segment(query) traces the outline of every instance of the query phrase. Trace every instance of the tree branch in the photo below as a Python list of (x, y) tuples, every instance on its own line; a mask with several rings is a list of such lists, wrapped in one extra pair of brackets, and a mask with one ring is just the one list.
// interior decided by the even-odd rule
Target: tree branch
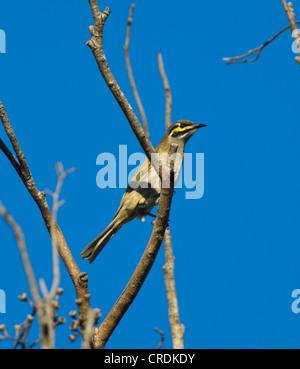
[[(162, 187), (157, 214), (152, 234), (145, 251), (132, 276), (129, 282), (119, 298), (105, 319), (99, 327), (95, 329), (94, 343), (94, 347), (98, 349), (104, 348), (106, 343), (121, 319), (124, 315), (129, 307), (132, 303), (137, 295), (147, 276), (156, 258), (158, 252), (162, 243), (166, 227), (167, 227), (174, 188), (174, 161), (172, 161), (166, 166), (170, 168), (170, 188), (166, 188)], [(177, 152), (177, 145), (172, 144), (169, 151), (169, 158)]]
[(165, 339), (164, 334), (164, 332), (160, 330), (156, 327), (154, 329), (159, 335), (160, 333), (161, 339), (157, 347), (157, 349), (160, 349), (162, 346), (164, 342), (164, 337)]
[[(242, 55), (234, 57), (229, 57), (223, 58), (223, 62), (224, 61), (228, 62), (226, 64), (228, 65), (232, 64), (245, 63), (255, 62), (259, 57), (264, 48), (274, 41), (276, 38), (290, 28), (290, 26), (287, 26), (278, 32), (267, 41), (258, 47), (252, 50), (250, 50), (246, 53)], [(249, 56), (254, 54), (256, 53), (255, 57), (251, 59), (245, 59)], [(297, 21), (296, 24), (300, 24), (300, 21)]]
[(22, 177), (21, 168), (18, 162), (15, 157), (8, 148), (2, 140), (0, 137), (0, 148), (5, 155), (8, 159), (20, 177)]
[[(163, 268), (166, 290), (167, 295), (168, 309), (169, 321), (171, 329), (173, 348), (176, 349), (184, 349), (184, 344), (183, 340), (184, 332), (184, 325), (180, 324), (178, 301), (176, 293), (174, 270), (174, 261), (175, 259), (173, 255), (171, 235), (170, 232), (170, 228), (168, 227), (165, 232), (164, 239), (165, 261)], [(168, 79), (165, 70), (162, 56), (161, 54), (157, 54), (159, 69), (162, 79), (164, 85), (166, 106), (165, 109), (165, 121), (166, 129), (170, 126), (171, 122), (172, 100), (171, 91)]]
[[(100, 11), (96, 0), (89, 0), (94, 19), (94, 25), (89, 27), (89, 30), (91, 34), (91, 39), (87, 43), (91, 50), (97, 63), (100, 72), (107, 85), (121, 108), (127, 119), (143, 150), (150, 161), (151, 161), (151, 154), (155, 153), (155, 151), (140, 123), (133, 109), (126, 98), (111, 71), (106, 58), (103, 48), (103, 28), (106, 20), (110, 13), (110, 9), (106, 8), (102, 14)], [(153, 166), (157, 168), (156, 164), (154, 161)]]
[(27, 249), (23, 233), (20, 227), (15, 221), (8, 211), (3, 205), (0, 200), (0, 214), (10, 227), (14, 234), (21, 256), (28, 282), (31, 294), (35, 304), (38, 305), (38, 303), (41, 298), (39, 294), (38, 287), (34, 273), (32, 268)]
[(54, 193), (48, 190), (45, 191), (50, 194), (53, 199), (52, 213), (53, 217), (53, 221), (50, 227), (50, 232), (52, 240), (53, 265), (53, 276), (54, 276), (50, 292), (49, 293), (49, 297), (51, 300), (54, 296), (58, 287), (60, 279), (59, 264), (58, 254), (57, 247), (57, 242), (54, 222), (57, 222), (57, 214), (59, 209), (65, 201), (63, 200), (59, 201), (59, 199), (63, 184), (64, 180), (67, 176), (75, 171), (75, 168), (71, 168), (65, 171), (63, 167), (62, 163), (58, 162), (55, 166), (57, 177), (58, 178), (56, 188)]
[[(167, 227), (174, 186), (174, 172), (172, 167), (170, 175), (172, 179), (170, 188), (163, 188), (160, 197), (158, 210), (153, 231), (145, 251), (137, 267), (125, 289), (107, 316), (99, 327), (95, 329), (94, 344), (94, 348), (103, 348), (121, 319), (135, 298), (151, 268), (161, 245), (166, 227)], [(100, 12), (97, 1), (89, 0), (94, 19), (94, 26), (90, 26), (91, 39), (86, 43), (92, 51), (100, 71), (106, 83), (125, 115), (143, 150), (155, 169), (159, 175), (163, 183), (166, 178), (162, 178), (162, 171), (157, 159), (152, 145), (125, 96), (121, 90), (110, 69), (103, 49), (103, 28), (106, 20), (111, 11), (107, 8), (103, 13)], [(129, 22), (127, 32), (127, 47), (129, 43), (130, 29), (133, 7), (129, 15)], [(173, 153), (177, 152), (177, 146), (171, 145), (169, 156)]]
[(6, 155), (13, 165), (28, 191), (37, 205), (43, 218), (48, 231), (51, 237), (51, 232), (55, 232), (56, 243), (58, 251), (74, 284), (77, 298), (78, 299), (83, 302), (78, 307), (80, 315), (85, 316), (90, 308), (89, 299), (84, 297), (88, 295), (88, 279), (86, 273), (81, 273), (71, 253), (63, 234), (53, 216), (46, 200), (44, 192), (39, 191), (30, 172), (29, 167), (24, 154), (21, 148), (13, 130), (1, 101), (0, 102), (0, 118), (4, 128), (11, 143), (18, 160), (19, 168), (12, 158), (12, 154), (6, 153)]
[[(28, 282), (30, 291), (33, 299), (34, 305), (34, 309), (36, 309), (38, 316), (42, 346), (44, 348), (50, 348), (49, 345), (48, 335), (43, 328), (45, 325), (45, 318), (43, 308), (43, 302), (40, 296), (37, 283), (28, 253), (23, 233), (21, 228), (15, 221), (0, 201), (0, 214), (10, 227), (13, 232), (19, 249), (25, 272)], [(21, 336), (15, 343), (15, 347), (19, 344)], [(31, 324), (25, 329), (29, 330)]]
[(175, 258), (173, 255), (171, 237), (169, 228), (167, 228), (165, 234), (164, 239), (165, 249), (165, 258), (166, 262), (163, 268), (164, 275), (167, 294), (168, 307), (169, 319), (171, 329), (173, 346), (174, 349), (183, 349), (184, 347), (183, 339), (185, 330), (184, 325), (180, 323), (178, 301), (176, 292), (174, 272), (174, 262)]
[(165, 72), (163, 60), (162, 55), (158, 52), (157, 56), (159, 67), (159, 72), (161, 76), (162, 79), (165, 92), (165, 122), (166, 130), (171, 124), (172, 120), (171, 120), (172, 100), (170, 85), (167, 76)]
[(146, 115), (143, 106), (142, 102), (139, 95), (133, 75), (130, 59), (129, 54), (129, 47), (131, 31), (131, 27), (133, 19), (133, 11), (135, 7), (135, 4), (132, 4), (130, 9), (129, 16), (127, 22), (127, 32), (126, 37), (125, 44), (123, 48), (125, 56), (125, 60), (128, 74), (132, 90), (140, 113), (144, 128), (145, 133), (148, 138), (150, 137), (149, 133), (149, 129)]

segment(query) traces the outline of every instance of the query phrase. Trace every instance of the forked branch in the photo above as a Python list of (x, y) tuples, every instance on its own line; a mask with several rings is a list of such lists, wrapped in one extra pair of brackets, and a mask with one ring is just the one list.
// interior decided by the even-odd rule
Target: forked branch
[(86, 273), (81, 273), (71, 253), (64, 236), (59, 227), (48, 205), (45, 192), (39, 190), (31, 174), (27, 161), (11, 125), (2, 102), (0, 100), (0, 119), (4, 128), (8, 138), (10, 141), (16, 156), (16, 158), (2, 141), (0, 143), (0, 148), (9, 160), (18, 174), (39, 209), (51, 238), (55, 233), (55, 238), (58, 251), (74, 284), (77, 298), (81, 300), (82, 304), (78, 307), (80, 315), (85, 317), (90, 308), (89, 299), (84, 298), (89, 295), (87, 286), (88, 282)]
[[(264, 43), (256, 48), (252, 50), (250, 50), (246, 53), (242, 55), (234, 57), (229, 57), (223, 58), (223, 62), (224, 60), (228, 65), (233, 64), (246, 63), (255, 62), (259, 57), (261, 53), (264, 49), (266, 47), (271, 43), (279, 36), (283, 33), (290, 28), (290, 26), (286, 26), (281, 30)], [(298, 21), (294, 24), (300, 24), (300, 21)], [(252, 58), (248, 58), (248, 57), (254, 55), (254, 57)]]
[[(99, 327), (95, 329), (94, 343), (94, 347), (98, 349), (104, 348), (107, 341), (137, 295), (147, 276), (156, 258), (158, 252), (162, 243), (166, 228), (167, 228), (174, 187), (174, 161), (170, 161), (167, 165), (170, 169), (170, 188), (162, 188), (159, 203), (158, 210), (152, 233), (149, 241), (144, 253), (127, 285), (119, 298), (107, 316)], [(172, 144), (169, 151), (169, 159), (177, 152), (177, 145)]]
[[(172, 334), (173, 348), (183, 348), (183, 342), (184, 326), (180, 324), (179, 315), (178, 303), (175, 286), (174, 267), (174, 258), (172, 250), (172, 245), (170, 231), (169, 227), (165, 230), (164, 243), (166, 262), (165, 266), (163, 267), (167, 297), (170, 326)], [(139, 107), (143, 122), (147, 122), (146, 116), (134, 82), (133, 75), (128, 53), (133, 15), (134, 4), (132, 4), (129, 14), (128, 21), (126, 40), (124, 48), (126, 62), (129, 78), (131, 82), (131, 86), (137, 103)], [(172, 98), (170, 86), (165, 70), (162, 55), (158, 53), (157, 57), (159, 68), (159, 72), (162, 78), (165, 94), (165, 124), (166, 130), (171, 124)], [(162, 334), (162, 340), (159, 345), (159, 349), (161, 347), (164, 335)], [(157, 330), (159, 333), (163, 332)]]
[[(170, 169), (170, 184), (169, 188), (162, 188), (159, 203), (158, 210), (153, 231), (145, 251), (132, 276), (125, 289), (107, 316), (99, 327), (95, 329), (94, 344), (94, 348), (103, 348), (121, 319), (134, 300), (150, 270), (154, 262), (164, 237), (165, 230), (168, 224), (168, 220), (174, 187), (174, 162), (169, 163)], [(103, 13), (101, 13), (96, 0), (89, 0), (90, 5), (94, 16), (94, 26), (90, 26), (91, 39), (86, 43), (92, 51), (100, 71), (106, 83), (125, 115), (144, 152), (153, 165), (163, 181), (168, 179), (162, 177), (162, 173), (157, 164), (153, 163), (154, 150), (148, 136), (143, 129), (133, 110), (113, 75), (109, 67), (103, 48), (103, 28), (110, 11), (107, 7)], [(177, 152), (177, 145), (171, 145), (169, 153), (169, 157)], [(128, 27), (130, 27), (132, 14), (133, 8), (131, 8)], [(127, 31), (127, 45), (129, 44), (130, 28)]]
[(151, 156), (155, 151), (151, 143), (141, 125), (133, 109), (129, 103), (117, 82), (109, 66), (103, 48), (103, 27), (110, 13), (110, 9), (106, 8), (102, 13), (100, 12), (97, 0), (89, 0), (94, 19), (94, 25), (89, 27), (89, 30), (91, 34), (91, 38), (87, 43), (91, 50), (97, 63), (100, 72), (107, 85), (121, 108), (127, 119), (143, 150), (150, 161), (151, 161)]

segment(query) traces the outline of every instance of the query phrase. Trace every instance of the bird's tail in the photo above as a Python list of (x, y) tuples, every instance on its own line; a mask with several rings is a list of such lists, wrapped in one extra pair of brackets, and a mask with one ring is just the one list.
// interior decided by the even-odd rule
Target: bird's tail
[(120, 225), (115, 224), (119, 221), (115, 218), (100, 235), (91, 242), (81, 253), (81, 257), (85, 259), (88, 259), (91, 264), (109, 241), (117, 232), (122, 226), (122, 224)]

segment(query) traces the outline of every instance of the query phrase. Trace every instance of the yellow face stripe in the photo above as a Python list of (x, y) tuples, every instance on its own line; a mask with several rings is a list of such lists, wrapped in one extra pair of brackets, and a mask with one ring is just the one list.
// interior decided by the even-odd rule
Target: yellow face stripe
[(179, 126), (177, 127), (171, 131), (174, 132), (182, 132), (190, 128), (190, 126), (186, 126), (182, 128)]

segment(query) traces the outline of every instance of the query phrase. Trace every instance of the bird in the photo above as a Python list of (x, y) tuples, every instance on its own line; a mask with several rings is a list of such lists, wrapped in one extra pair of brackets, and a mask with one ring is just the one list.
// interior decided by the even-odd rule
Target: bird
[[(93, 262), (103, 248), (120, 229), (122, 226), (136, 218), (144, 220), (147, 215), (155, 217), (150, 211), (158, 204), (159, 198), (161, 191), (161, 180), (155, 169), (147, 157), (139, 168), (129, 184), (122, 198), (118, 209), (113, 219), (103, 232), (94, 239), (80, 254), (83, 259), (88, 259), (89, 263)], [(199, 128), (206, 127), (206, 124), (196, 124), (191, 121), (182, 119), (175, 122), (167, 128), (166, 132), (157, 146), (155, 150), (163, 168), (167, 163), (169, 150), (171, 144), (177, 144), (177, 152), (174, 161), (174, 180), (175, 186), (180, 175), (185, 145), (188, 141)]]

